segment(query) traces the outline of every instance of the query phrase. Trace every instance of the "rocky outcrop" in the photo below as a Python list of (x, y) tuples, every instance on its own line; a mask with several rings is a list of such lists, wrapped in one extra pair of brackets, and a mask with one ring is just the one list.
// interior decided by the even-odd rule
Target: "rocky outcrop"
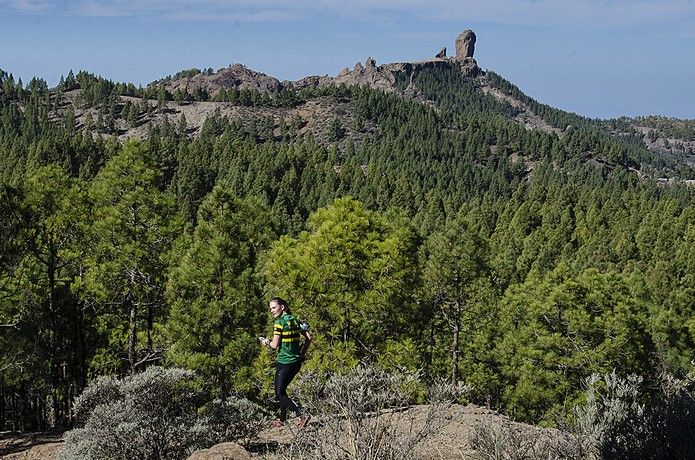
[(473, 78), (482, 75), (483, 73), (482, 69), (478, 66), (476, 61), (472, 58), (466, 58), (459, 62), (461, 71), (463, 75), (469, 77)]
[(194, 75), (171, 80), (166, 83), (166, 89), (173, 94), (179, 90), (192, 95), (197, 89), (204, 89), (212, 98), (222, 89), (234, 89), (238, 90), (249, 89), (271, 94), (290, 85), (296, 89), (320, 87), (332, 84), (339, 84), (367, 86), (389, 92), (396, 91), (397, 72), (406, 72), (410, 79), (408, 88), (412, 89), (412, 81), (419, 71), (430, 67), (459, 65), (463, 74), (470, 77), (476, 77), (483, 73), (473, 58), (476, 35), (470, 30), (465, 30), (456, 38), (456, 57), (447, 59), (447, 50), (444, 46), (432, 59), (418, 62), (394, 63), (380, 65), (371, 57), (367, 58), (364, 64), (357, 62), (353, 69), (343, 68), (336, 77), (324, 76), (308, 76), (296, 81), (280, 81), (268, 75), (250, 69), (241, 64), (235, 64), (211, 74), (201, 72)]
[(472, 78), (484, 74), (474, 59), (470, 58), (460, 61), (443, 57), (436, 57), (428, 61), (392, 63), (377, 65), (373, 59), (369, 58), (364, 65), (357, 63), (352, 71), (343, 68), (336, 77), (322, 76), (316, 76), (306, 77), (293, 82), (283, 82), (283, 84), (292, 84), (294, 88), (299, 89), (310, 87), (320, 87), (331, 84), (338, 84), (366, 86), (392, 93), (397, 90), (396, 83), (398, 73), (404, 73), (409, 77), (408, 88), (412, 87), (414, 78), (423, 70), (433, 68), (448, 68), (454, 65), (459, 66), (463, 74)]
[(369, 57), (365, 62), (364, 67), (361, 63), (357, 63), (351, 72), (342, 72), (331, 81), (336, 84), (357, 85), (364, 85), (388, 91), (394, 91), (396, 83), (396, 75), (386, 66), (378, 66), (376, 62), (373, 58)]
[(222, 443), (207, 449), (194, 452), (187, 460), (251, 460), (250, 454), (242, 447), (235, 443)]
[[(299, 90), (305, 88), (321, 87), (332, 83), (334, 79), (328, 76), (308, 76), (296, 81), (290, 82), (289, 81), (283, 82), (283, 86), (289, 85), (291, 84), (295, 89)], [(349, 70), (345, 69), (340, 74), (349, 74)]]
[(458, 35), (456, 42), (456, 55), (455, 60), (459, 62), (462, 73), (466, 76), (471, 77), (481, 76), (482, 72), (477, 63), (473, 57), (475, 49), (476, 37), (475, 33), (471, 29), (467, 29)]
[(470, 29), (466, 29), (460, 34), (458, 36), (456, 40), (456, 59), (461, 60), (468, 58), (473, 58), (475, 48), (476, 36), (474, 32)]
[(221, 69), (210, 75), (203, 73), (199, 73), (191, 77), (186, 77), (171, 81), (166, 84), (166, 89), (173, 94), (179, 89), (190, 94), (194, 93), (197, 89), (201, 88), (205, 90), (212, 96), (218, 93), (222, 88), (227, 89), (235, 89), (239, 90), (248, 89), (268, 93), (273, 93), (281, 89), (282, 85), (276, 78), (267, 75), (250, 69), (241, 64), (234, 64), (227, 68)]

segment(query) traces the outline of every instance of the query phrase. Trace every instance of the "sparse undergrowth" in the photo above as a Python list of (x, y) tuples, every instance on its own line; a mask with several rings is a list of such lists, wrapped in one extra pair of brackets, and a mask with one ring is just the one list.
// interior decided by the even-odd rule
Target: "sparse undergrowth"
[(67, 433), (64, 447), (59, 455), (59, 460), (145, 460), (184, 459), (194, 450), (225, 441), (245, 442), (256, 435), (269, 418), (259, 406), (241, 398), (234, 398), (213, 401), (199, 410), (202, 400), (195, 388), (195, 374), (188, 370), (151, 367), (142, 373), (121, 379), (102, 377), (88, 387), (75, 403), (75, 410), (80, 426)]
[(509, 421), (496, 424), (483, 424), (476, 428), (473, 440), (477, 459), (484, 460), (559, 459), (593, 460), (598, 459), (634, 459), (695, 458), (695, 441), (692, 436), (695, 425), (695, 401), (692, 390), (692, 381), (679, 379), (664, 374), (659, 390), (650, 399), (646, 397), (642, 378), (635, 375), (620, 377), (614, 372), (609, 374), (593, 374), (585, 380), (584, 402), (574, 407), (570, 418), (561, 422), (562, 431), (557, 431), (553, 436), (540, 432), (536, 434), (516, 428)]
[[(297, 432), (292, 442), (278, 454), (284, 459), (314, 459), (389, 460), (418, 458), (417, 447), (448, 423), (448, 412), (446, 408), (458, 402), (467, 392), (468, 388), (462, 385), (452, 385), (442, 382), (431, 385), (425, 390), (417, 372), (404, 370), (386, 371), (367, 365), (361, 365), (345, 373), (334, 373), (321, 377), (314, 374), (305, 374), (298, 383), (301, 399), (318, 420), (307, 429)], [(423, 420), (418, 423), (404, 415), (404, 411), (419, 398), (425, 398), (428, 403)]]
[[(616, 373), (592, 375), (584, 381), (584, 399), (555, 430), (525, 425), (483, 408), (468, 411), (459, 404), (471, 388), (442, 382), (423, 384), (419, 373), (406, 370), (388, 371), (362, 364), (349, 370), (320, 375), (310, 372), (303, 373), (296, 383), (298, 396), (314, 421), (303, 430), (289, 428), (290, 437), (279, 443), (279, 447), (265, 454), (266, 459), (382, 460), (450, 458), (457, 447), (461, 458), (481, 460), (695, 458), (695, 442), (692, 437), (695, 415), (692, 381), (663, 376), (659, 390), (647, 398), (644, 381), (636, 376), (619, 377)], [(249, 445), (258, 442), (261, 431), (269, 425), (269, 416), (262, 408), (243, 398), (217, 399), (203, 406), (194, 373), (184, 370), (153, 367), (142, 373), (121, 379), (101, 378), (88, 387), (75, 403), (78, 427), (67, 434), (65, 446), (58, 456), (59, 460), (88, 459), (184, 459), (195, 450), (228, 441)]]

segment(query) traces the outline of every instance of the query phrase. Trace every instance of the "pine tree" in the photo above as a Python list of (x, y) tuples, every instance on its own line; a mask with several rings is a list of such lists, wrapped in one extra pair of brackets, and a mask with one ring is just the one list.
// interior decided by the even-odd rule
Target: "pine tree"
[(461, 336), (464, 318), (464, 313), (468, 310), (472, 295), (472, 287), (478, 278), (486, 277), (487, 269), (487, 254), (485, 242), (468, 223), (462, 215), (447, 226), (446, 230), (432, 234), (425, 243), (424, 248), (423, 281), (426, 299), (433, 307), (433, 314), (442, 318), (451, 333), (450, 379), (453, 384), (457, 383), (460, 377), (459, 363), (461, 348)]
[(283, 237), (273, 245), (266, 260), (264, 271), (268, 291), (288, 299), (293, 307), (316, 328), (318, 340), (325, 340), (326, 346), (316, 352), (318, 366), (325, 369), (352, 362), (356, 358), (372, 356), (389, 343), (396, 343), (408, 337), (413, 330), (416, 309), (412, 299), (416, 273), (414, 238), (408, 229), (395, 225), (391, 226), (379, 215), (363, 208), (360, 203), (349, 197), (335, 200), (330, 206), (318, 210), (309, 217), (306, 231), (301, 233), (297, 239)]
[[(142, 144), (132, 140), (124, 146), (121, 152), (109, 161), (92, 183), (89, 193), (94, 204), (93, 222), (89, 229), (87, 265), (80, 287), (84, 297), (104, 307), (101, 317), (102, 331), (110, 344), (106, 350), (105, 361), (96, 365), (120, 367), (120, 357), (127, 357), (129, 372), (134, 373), (144, 365), (161, 359), (161, 344), (156, 343), (154, 321), (165, 314), (163, 297), (166, 256), (179, 226), (172, 197), (158, 190), (159, 176), (149, 153)], [(145, 329), (147, 340), (144, 348), (140, 342), (140, 329)]]
[(172, 308), (166, 329), (172, 344), (167, 356), (172, 363), (192, 369), (212, 382), (215, 389), (228, 394), (232, 384), (238, 391), (242, 388), (248, 389), (248, 364), (253, 361), (259, 350), (256, 337), (263, 334), (267, 314), (260, 279), (255, 270), (260, 252), (270, 243), (273, 235), (268, 211), (258, 199), (238, 199), (224, 189), (217, 186), (203, 202), (198, 212), (197, 225), (191, 242), (183, 257), (174, 265), (167, 289)]

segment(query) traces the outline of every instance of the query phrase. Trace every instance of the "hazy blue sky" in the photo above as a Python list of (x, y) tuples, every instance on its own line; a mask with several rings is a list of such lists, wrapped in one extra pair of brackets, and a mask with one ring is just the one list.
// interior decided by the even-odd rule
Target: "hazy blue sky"
[(596, 118), (653, 114), (695, 119), (695, 0), (497, 0), (477, 1), (455, 0), (237, 0), (0, 0), (0, 67), (27, 82), (33, 76), (40, 76), (54, 86), (67, 71), (85, 69), (113, 80), (143, 84), (189, 67), (217, 69), (238, 62), (283, 80), (318, 74), (334, 75), (371, 55), (379, 63), (425, 59), (435, 54), (444, 45), (453, 55), (455, 35), (469, 27), (478, 35), (475, 57), (482, 68), (496, 71), (540, 102)]

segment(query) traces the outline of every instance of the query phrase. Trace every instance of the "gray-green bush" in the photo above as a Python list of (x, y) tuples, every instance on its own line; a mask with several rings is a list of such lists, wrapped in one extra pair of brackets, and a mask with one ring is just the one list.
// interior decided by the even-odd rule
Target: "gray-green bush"
[(225, 399), (216, 399), (201, 410), (200, 422), (201, 426), (200, 430), (209, 444), (225, 441), (233, 441), (244, 445), (250, 443), (267, 424), (272, 418), (269, 413), (256, 404), (244, 398), (229, 398)]
[(471, 441), (475, 451), (473, 459), (480, 460), (585, 460), (578, 450), (573, 438), (560, 432), (550, 432), (539, 428), (529, 427), (522, 428), (510, 420), (502, 416), (497, 423), (483, 423), (476, 426)]
[(246, 400), (233, 398), (213, 401), (201, 408), (206, 401), (196, 389), (195, 373), (187, 370), (150, 367), (145, 372), (121, 379), (111, 378), (101, 378), (91, 384), (75, 402), (76, 416), (79, 426), (67, 433), (65, 445), (57, 460), (175, 460), (187, 458), (192, 451), (225, 441), (244, 442), (254, 436), (268, 417), (260, 407)]
[(586, 380), (586, 399), (584, 403), (576, 407), (573, 420), (568, 425), (584, 458), (630, 459), (659, 458), (695, 458), (695, 402), (692, 379), (678, 379), (670, 375), (663, 375), (656, 391), (645, 388), (641, 378), (636, 376), (619, 377), (614, 373), (603, 375), (594, 374)]

